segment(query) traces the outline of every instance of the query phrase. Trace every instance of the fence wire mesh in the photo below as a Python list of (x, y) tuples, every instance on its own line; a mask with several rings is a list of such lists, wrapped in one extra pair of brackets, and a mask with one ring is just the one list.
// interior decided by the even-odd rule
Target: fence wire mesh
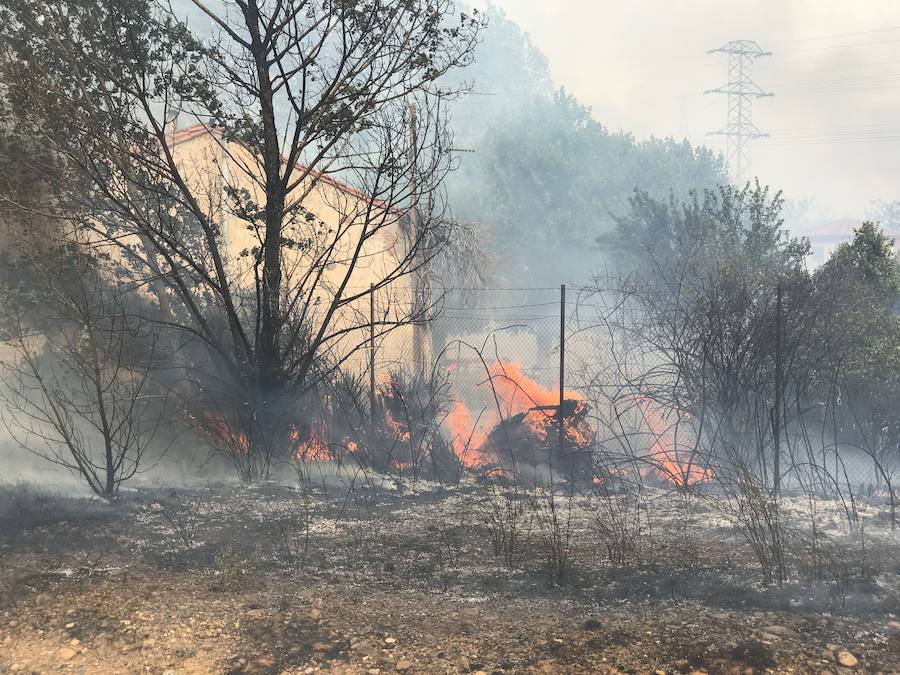
[[(553, 426), (559, 424), (560, 382), (564, 382), (563, 400), (583, 399), (580, 422), (590, 426), (589, 440), (575, 429), (563, 432), (558, 445), (584, 443), (594, 481), (628, 473), (648, 475), (641, 467), (653, 466), (653, 476), (684, 485), (708, 479), (714, 459), (697, 451), (698, 440), (691, 437), (692, 421), (682, 411), (651, 411), (628, 384), (659, 367), (658, 360), (628, 337), (629, 328), (643, 319), (591, 288), (569, 288), (564, 302), (561, 288), (507, 288), (447, 289), (441, 297), (429, 322), (417, 329), (426, 331), (431, 349), (427, 366), (444, 387), (448, 405), (440, 422), (457, 454), (477, 454), (478, 446), (515, 416), (528, 413), (532, 428), (541, 426), (547, 453), (553, 449)], [(822, 438), (818, 450), (786, 442), (781, 450), (782, 484), (788, 489), (805, 483), (829, 491), (828, 483), (869, 493), (881, 487), (884, 470), (893, 476), (900, 468), (897, 456), (875, 459), (863, 451)], [(404, 368), (404, 358), (387, 358), (375, 351), (376, 381), (382, 382)], [(763, 483), (770, 484), (774, 450), (768, 449), (747, 464)], [(631, 400), (629, 428), (623, 427), (622, 400)], [(563, 414), (576, 415), (574, 407)]]

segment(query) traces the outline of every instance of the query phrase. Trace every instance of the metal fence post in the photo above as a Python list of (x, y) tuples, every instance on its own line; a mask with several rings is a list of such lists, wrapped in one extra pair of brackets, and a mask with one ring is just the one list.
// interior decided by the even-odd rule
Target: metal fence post
[(776, 290), (776, 327), (775, 362), (775, 389), (773, 423), (774, 450), (773, 483), (775, 497), (780, 495), (780, 450), (781, 428), (783, 375), (782, 350), (782, 285), (779, 280)]
[(373, 442), (374, 437), (376, 405), (375, 386), (375, 305), (374, 284), (370, 284), (370, 289), (369, 302), (370, 306), (369, 347), (370, 354), (369, 371), (369, 391), (370, 413), (370, 443)]
[(563, 283), (560, 288), (560, 349), (559, 372), (559, 406), (557, 411), (558, 419), (558, 444), (560, 456), (563, 454), (565, 441), (564, 409), (565, 363), (565, 357), (566, 337), (565, 333), (566, 325), (566, 287)]

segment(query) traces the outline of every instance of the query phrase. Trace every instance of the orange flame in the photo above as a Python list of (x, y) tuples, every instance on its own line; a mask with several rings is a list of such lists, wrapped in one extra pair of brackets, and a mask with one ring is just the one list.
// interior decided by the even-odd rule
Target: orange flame
[(289, 436), (292, 446), (296, 446), (294, 453), (294, 459), (298, 461), (311, 462), (322, 462), (329, 461), (334, 459), (332, 451), (327, 442), (323, 440), (324, 435), (319, 430), (312, 429), (307, 440), (301, 440), (301, 435), (299, 430), (296, 426), (292, 424), (289, 430)]
[[(503, 405), (505, 415), (515, 414), (539, 406), (551, 406), (558, 405), (559, 401), (558, 389), (547, 389), (524, 374), (519, 363), (499, 362), (492, 365), (489, 370), (493, 385)], [(582, 396), (576, 392), (566, 390), (564, 398), (579, 401), (583, 400)]]
[(397, 440), (405, 442), (409, 442), (411, 438), (411, 431), (395, 419), (386, 407), (383, 412), (386, 426)]
[(234, 451), (249, 455), (251, 446), (249, 438), (242, 432), (233, 431), (222, 413), (210, 410), (206, 410), (201, 413), (203, 418), (202, 426), (205, 431), (212, 436), (215, 441), (224, 444), (230, 452)]
[[(693, 450), (680, 451), (676, 443), (669, 437), (672, 426), (661, 412), (649, 399), (643, 398), (639, 402), (643, 416), (653, 438), (647, 456), (654, 465), (648, 472), (654, 477), (681, 487), (700, 484), (712, 480), (712, 471), (707, 467), (696, 464)], [(686, 429), (680, 433), (688, 433)]]
[[(495, 389), (503, 404), (505, 414), (510, 415), (528, 411), (523, 423), (529, 426), (540, 438), (549, 439), (558, 433), (558, 408), (560, 401), (559, 390), (546, 388), (525, 375), (519, 364), (500, 362), (493, 365), (490, 370)], [(582, 447), (589, 445), (593, 440), (593, 431), (588, 424), (574, 424), (567, 419), (564, 423), (566, 436), (570, 442)], [(566, 390), (563, 399), (575, 402), (575, 414), (583, 413), (586, 404), (584, 398), (580, 393)], [(534, 408), (548, 408), (545, 410), (534, 410)]]
[(461, 401), (457, 401), (447, 415), (446, 422), (452, 435), (451, 442), (454, 452), (462, 464), (468, 468), (476, 468), (490, 462), (490, 455), (485, 449), (488, 439), (488, 435), (474, 424), (469, 410)]
[[(508, 362), (498, 362), (488, 368), (489, 382), (499, 402), (499, 409), (491, 407), (477, 425), (473, 423), (471, 414), (462, 401), (456, 402), (447, 417), (447, 425), (452, 435), (452, 445), (456, 454), (465, 467), (476, 468), (491, 463), (495, 455), (488, 447), (489, 435), (483, 428), (493, 428), (503, 420), (524, 413), (523, 423), (539, 438), (549, 442), (558, 432), (558, 422), (559, 390), (545, 387), (523, 373), (520, 364)], [(570, 442), (583, 447), (593, 442), (593, 429), (585, 422), (573, 423), (571, 418), (564, 421), (566, 435)], [(565, 390), (564, 399), (575, 402), (576, 417), (583, 413), (587, 404), (579, 393)]]

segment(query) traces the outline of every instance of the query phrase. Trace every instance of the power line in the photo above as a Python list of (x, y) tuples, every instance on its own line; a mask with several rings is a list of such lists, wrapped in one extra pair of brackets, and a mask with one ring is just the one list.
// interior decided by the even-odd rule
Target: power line
[(900, 76), (900, 73), (883, 73), (840, 78), (835, 78), (811, 80), (790, 80), (772, 83), (774, 86), (785, 87), (789, 88), (793, 86), (810, 84), (811, 85), (839, 82), (843, 82), (865, 80), (896, 77)]
[(779, 55), (816, 51), (836, 49), (848, 49), (871, 46), (900, 43), (900, 39), (889, 40), (854, 44), (832, 45), (821, 46), (779, 51)]
[(783, 93), (787, 95), (808, 94), (824, 94), (884, 90), (897, 88), (900, 84), (889, 84), (874, 86), (846, 87), (842, 88), (838, 87), (834, 88), (816, 88), (789, 90)]
[(883, 32), (887, 32), (896, 30), (900, 30), (900, 25), (894, 27), (890, 27), (859, 31), (833, 34), (815, 37), (799, 38), (790, 40), (774, 41), (768, 43), (773, 45), (782, 44), (789, 44), (821, 40), (842, 37), (846, 37)]
[[(779, 88), (779, 93), (808, 93), (855, 91), (886, 88), (894, 88), (900, 84), (891, 81), (900, 78), (900, 72), (894, 73), (876, 74), (843, 78), (836, 78), (812, 80), (789, 80), (771, 83)], [(686, 98), (698, 96), (701, 94), (694, 92), (682, 94), (679, 98)]]
[(841, 70), (848, 70), (862, 68), (869, 68), (900, 63), (900, 60), (891, 60), (889, 61), (881, 61), (873, 63), (853, 64), (804, 71), (803, 75), (824, 72), (832, 73), (830, 72)]
[(900, 131), (892, 131), (882, 136), (875, 135), (869, 136), (833, 138), (821, 138), (813, 137), (805, 138), (801, 137), (795, 138), (774, 139), (765, 145), (779, 146), (783, 145), (818, 144), (836, 145), (855, 144), (875, 142), (892, 142), (900, 139)]
[(770, 137), (773, 141), (778, 141), (790, 139), (805, 139), (809, 138), (818, 139), (828, 139), (881, 137), (893, 134), (900, 133), (900, 127), (892, 127), (894, 128), (876, 129), (868, 131), (857, 131), (849, 130), (845, 131), (810, 133), (798, 132), (794, 133), (774, 134)]
[(895, 126), (898, 122), (890, 122), (886, 123), (877, 123), (857, 125), (851, 125), (820, 127), (785, 128), (769, 130), (773, 136), (779, 133), (788, 133), (808, 131), (826, 131), (848, 129), (866, 129), (882, 127), (890, 127)]
[(883, 134), (864, 134), (840, 136), (821, 136), (811, 135), (807, 136), (799, 135), (795, 136), (773, 137), (768, 145), (774, 145), (789, 142), (832, 142), (836, 143), (857, 142), (867, 142), (873, 140), (882, 140), (889, 139), (900, 136), (900, 130), (890, 130)]
[(471, 311), (473, 312), (512, 309), (552, 306), (558, 305), (558, 301), (551, 301), (553, 302), (534, 303), (498, 306), (468, 307), (461, 306), (455, 307), (444, 307), (443, 309), (450, 311)]
[(877, 142), (880, 143), (900, 141), (900, 135), (895, 136), (876, 137), (853, 139), (808, 140), (786, 141), (782, 142), (778, 141), (771, 142), (766, 144), (767, 147), (780, 147), (810, 145), (826, 145), (830, 146), (839, 145), (846, 145)]
[(773, 147), (797, 145), (832, 145), (853, 144), (877, 142), (892, 142), (900, 140), (900, 126), (892, 125), (850, 127), (812, 130), (785, 130), (780, 133), (773, 133), (767, 146)]

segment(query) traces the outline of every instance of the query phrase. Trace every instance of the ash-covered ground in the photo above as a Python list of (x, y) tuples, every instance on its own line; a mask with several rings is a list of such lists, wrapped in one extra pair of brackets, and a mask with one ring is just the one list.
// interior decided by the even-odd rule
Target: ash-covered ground
[(900, 534), (891, 530), (889, 506), (878, 495), (852, 501), (785, 496), (780, 509), (787, 580), (766, 582), (758, 556), (723, 495), (656, 486), (633, 490), (596, 487), (578, 494), (471, 480), (452, 486), (362, 474), (337, 477), (311, 470), (306, 487), (274, 483), (250, 488), (229, 484), (129, 489), (115, 504), (22, 484), (0, 488), (0, 672), (147, 673), (604, 673), (756, 673), (761, 672), (900, 673)]

